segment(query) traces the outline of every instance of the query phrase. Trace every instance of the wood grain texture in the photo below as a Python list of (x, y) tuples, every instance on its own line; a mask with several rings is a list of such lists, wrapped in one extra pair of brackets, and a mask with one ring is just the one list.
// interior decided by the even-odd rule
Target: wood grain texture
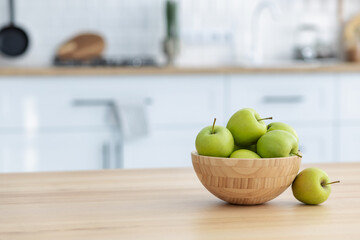
[(249, 240), (262, 239), (286, 240), (323, 239), (330, 240), (337, 239), (360, 239), (360, 163), (342, 163), (340, 164), (322, 164), (302, 165), (302, 169), (311, 166), (318, 166), (327, 172), (332, 180), (341, 180), (341, 184), (333, 185), (330, 197), (324, 204), (317, 206), (308, 206), (301, 204), (292, 196), (291, 189), (287, 190), (277, 198), (265, 204), (254, 206), (241, 206), (228, 204), (211, 195), (201, 184), (191, 168), (173, 169), (123, 170), (41, 173), (0, 174), (0, 240), (65, 240), (150, 239), (187, 239), (194, 240), (245, 239)]
[(255, 205), (264, 203), (273, 199), (279, 195), (287, 189), (295, 178), (300, 168), (301, 158), (297, 156), (284, 158), (241, 159), (231, 158), (223, 158), (203, 156), (198, 155), (196, 152), (192, 152), (191, 155), (194, 169), (199, 179), (206, 189), (219, 198), (229, 203), (243, 205)]
[(315, 73), (355, 73), (360, 72), (360, 63), (338, 63), (340, 64), (318, 65), (309, 65), (269, 67), (240, 67), (242, 66), (234, 67), (180, 67), (182, 68), (174, 67), (143, 67), (139, 68), (129, 67), (57, 67), (35, 68), (0, 68), (0, 76), (78, 76), (95, 75), (99, 76), (104, 75), (199, 75), (213, 74), (217, 75), (228, 74), (268, 74)]

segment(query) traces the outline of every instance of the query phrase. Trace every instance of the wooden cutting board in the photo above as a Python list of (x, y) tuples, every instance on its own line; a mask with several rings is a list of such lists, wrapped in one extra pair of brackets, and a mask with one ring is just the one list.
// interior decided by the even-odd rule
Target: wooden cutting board
[(86, 33), (84, 34), (80, 34), (70, 39), (61, 45), (57, 51), (57, 57), (61, 60), (86, 60), (100, 57), (105, 47), (105, 42), (103, 38), (99, 35), (90, 33)]

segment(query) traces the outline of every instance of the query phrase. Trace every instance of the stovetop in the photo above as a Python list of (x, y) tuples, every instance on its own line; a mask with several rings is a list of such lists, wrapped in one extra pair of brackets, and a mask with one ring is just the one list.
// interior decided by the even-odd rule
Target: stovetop
[(62, 60), (57, 57), (54, 59), (53, 64), (56, 66), (96, 66), (107, 67), (128, 66), (132, 67), (153, 66), (158, 66), (158, 65), (155, 59), (151, 57), (146, 57), (141, 56), (143, 57), (120, 58), (109, 57), (107, 58), (101, 57), (103, 58), (96, 58), (88, 60)]

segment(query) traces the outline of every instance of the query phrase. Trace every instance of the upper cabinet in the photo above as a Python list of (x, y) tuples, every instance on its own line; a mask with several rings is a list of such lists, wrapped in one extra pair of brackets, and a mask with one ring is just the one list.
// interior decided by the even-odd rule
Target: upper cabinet
[(328, 121), (334, 118), (334, 107), (335, 77), (332, 75), (325, 75), (295, 74), (291, 75), (287, 74), (279, 75), (241, 75), (231, 76), (230, 81), (230, 108), (232, 112), (244, 107), (250, 107), (255, 109), (260, 113), (262, 117), (274, 117), (273, 121), (286, 121), (298, 122), (309, 121)]

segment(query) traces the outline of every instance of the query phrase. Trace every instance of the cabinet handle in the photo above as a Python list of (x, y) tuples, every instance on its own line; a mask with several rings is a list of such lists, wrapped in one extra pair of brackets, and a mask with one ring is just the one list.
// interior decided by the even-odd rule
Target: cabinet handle
[(301, 103), (304, 101), (304, 97), (300, 95), (296, 95), (292, 96), (264, 96), (262, 100), (263, 103), (268, 104), (296, 104)]

